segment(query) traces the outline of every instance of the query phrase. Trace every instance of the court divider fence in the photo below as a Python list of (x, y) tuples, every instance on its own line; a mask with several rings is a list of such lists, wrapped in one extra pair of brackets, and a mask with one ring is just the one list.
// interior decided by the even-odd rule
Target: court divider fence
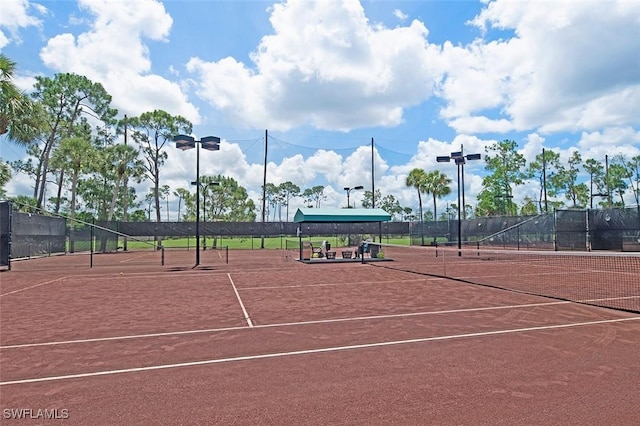
[[(92, 251), (101, 253), (131, 250), (135, 241), (135, 250), (148, 249), (159, 250), (163, 248), (194, 250), (195, 222), (111, 222), (99, 221), (92, 223), (78, 221), (71, 227), (69, 218), (61, 215), (27, 213), (11, 210), (10, 203), (2, 202), (0, 257), (8, 263), (13, 259)], [(533, 216), (486, 217), (463, 220), (461, 224), (462, 241), (466, 245), (514, 248), (521, 250), (589, 251), (593, 250), (640, 251), (640, 208), (627, 208), (584, 210), (559, 210), (553, 213)], [(280, 248), (286, 249), (286, 239), (297, 238), (299, 228), (304, 238), (334, 238), (334, 246), (354, 246), (366, 239), (385, 242), (395, 239), (407, 239), (411, 245), (454, 245), (457, 241), (457, 220), (445, 221), (361, 223), (225, 222), (202, 222), (200, 228), (202, 249), (229, 246), (230, 239), (249, 240), (250, 244), (242, 248), (263, 249), (265, 238), (280, 238)], [(179, 246), (171, 245), (172, 241), (186, 238), (186, 245)]]

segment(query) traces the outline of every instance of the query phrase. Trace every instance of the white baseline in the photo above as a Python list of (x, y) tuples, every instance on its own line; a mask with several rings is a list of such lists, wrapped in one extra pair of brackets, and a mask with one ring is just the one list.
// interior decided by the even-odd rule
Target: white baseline
[(170, 364), (114, 370), (109, 370), (67, 375), (43, 377), (0, 382), (0, 386), (15, 385), (42, 382), (83, 378), (121, 374), (190, 367), (250, 360), (257, 360), (302, 355), (333, 352), (410, 344), (466, 338), (481, 337), (528, 332), (605, 324), (629, 321), (640, 320), (640, 316), (628, 318), (574, 323), (555, 325), (502, 330), (433, 337), (419, 338), (403, 340), (322, 348), (316, 349), (271, 353), (267, 354), (216, 359)]

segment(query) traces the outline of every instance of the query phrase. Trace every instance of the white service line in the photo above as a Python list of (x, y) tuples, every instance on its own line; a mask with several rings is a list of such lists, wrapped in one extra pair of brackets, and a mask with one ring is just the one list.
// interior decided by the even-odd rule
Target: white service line
[[(259, 325), (253, 325), (253, 328), (273, 328), (349, 322), (389, 319), (448, 314), (489, 311), (511, 309), (516, 309), (567, 304), (573, 303), (568, 301), (558, 301), (554, 302), (548, 302), (519, 305), (508, 305), (489, 307), (468, 308), (434, 311), (425, 311), (408, 313), (388, 314), (337, 318), (291, 322), (265, 324)], [(89, 343), (109, 341), (174, 336), (207, 333), (212, 333), (228, 331), (247, 330), (247, 326), (188, 330), (153, 333), (134, 335), (127, 335), (73, 340), (29, 343), (0, 346), (0, 350), (5, 349), (15, 349), (31, 347)]]
[(0, 345), (0, 350), (12, 349), (16, 349), (45, 346), (52, 346), (72, 344), (93, 343), (110, 341), (129, 340), (136, 339), (160, 337), (177, 336), (195, 334), (210, 333), (241, 330), (246, 330), (248, 326), (240, 326), (236, 327), (231, 327), (177, 331), (144, 334), (132, 335), (125, 335), (106, 337), (59, 341), (29, 343), (10, 345)]
[(9, 295), (31, 289), (45, 285), (57, 282), (65, 279), (68, 277), (62, 277), (55, 279), (51, 280), (41, 283), (27, 287), (19, 289), (9, 292), (1, 294), (0, 293), (0, 297)]
[(244, 305), (241, 299), (236, 287), (230, 274), (231, 273), (227, 273), (228, 278), (231, 283), (236, 296), (239, 303), (243, 312), (245, 318), (249, 327), (252, 328), (253, 326), (252, 322)]
[(126, 259), (123, 259), (118, 262), (119, 263), (123, 264), (131, 262), (142, 258), (146, 258), (151, 256), (155, 256), (157, 254), (154, 252), (150, 253), (141, 253), (134, 255)]
[(466, 338), (481, 337), (546, 330), (605, 324), (636, 320), (640, 320), (640, 317), (627, 318), (543, 326), (482, 332), (410, 339), (404, 340), (371, 343), (323, 348), (247, 356), (243, 356), (170, 364), (115, 370), (109, 370), (86, 373), (44, 377), (0, 382), (0, 386), (23, 384), (92, 377), (159, 370), (217, 364), (240, 361), (276, 358), (288, 356), (303, 355), (333, 352), (410, 344)]
[(361, 282), (331, 283), (307, 284), (286, 285), (274, 286), (265, 286), (243, 287), (243, 290), (267, 290), (276, 289), (299, 288), (328, 287), (326, 286), (338, 286), (343, 287), (349, 285), (372, 285), (392, 283), (395, 284), (400, 284), (431, 281), (440, 281), (444, 279), (440, 278), (418, 278), (420, 279), (405, 280), (371, 281)]

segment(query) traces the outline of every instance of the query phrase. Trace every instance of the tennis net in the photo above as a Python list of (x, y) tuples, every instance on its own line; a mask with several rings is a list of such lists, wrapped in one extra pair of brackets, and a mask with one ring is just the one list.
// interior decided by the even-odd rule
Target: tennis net
[(580, 303), (640, 313), (640, 253), (575, 252), (499, 250), (478, 248), (423, 247), (370, 243), (377, 246), (384, 255), (385, 262), (371, 262), (372, 265), (425, 275), (442, 277), (468, 283)]

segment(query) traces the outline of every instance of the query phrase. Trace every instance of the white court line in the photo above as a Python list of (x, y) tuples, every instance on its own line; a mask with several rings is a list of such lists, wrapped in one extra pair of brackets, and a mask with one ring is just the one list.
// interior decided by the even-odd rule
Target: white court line
[(158, 255), (157, 254), (154, 250), (154, 252), (148, 253), (141, 253), (130, 257), (130, 258), (121, 260), (117, 263), (125, 264), (123, 263), (128, 263), (141, 258)]
[(430, 337), (352, 345), (284, 352), (280, 352), (248, 356), (243, 356), (170, 364), (166, 364), (115, 370), (108, 370), (85, 373), (44, 377), (0, 382), (0, 386), (23, 384), (82, 378), (140, 372), (218, 364), (230, 362), (257, 360), (302, 355), (333, 352), (410, 344), (458, 339), (463, 338), (482, 337), (546, 330), (615, 323), (627, 321), (640, 320), (640, 316), (630, 318), (584, 322), (513, 329)]
[[(566, 304), (573, 303), (568, 301), (558, 301), (556, 302), (548, 302), (519, 305), (512, 305), (489, 307), (446, 310), (380, 315), (305, 321), (256, 325), (252, 326), (255, 328), (272, 328), (335, 323), (400, 318), (457, 313), (476, 312), (509, 309), (525, 308)], [(191, 330), (172, 332), (153, 333), (149, 334), (118, 336), (99, 338), (34, 343), (0, 346), (0, 350), (5, 349), (15, 349), (33, 347), (102, 342), (106, 341), (127, 340), (145, 338), (175, 336), (195, 334), (242, 330), (249, 329), (245, 326), (219, 328)]]
[(62, 277), (55, 279), (51, 280), (41, 283), (27, 287), (19, 289), (9, 292), (1, 294), (0, 293), (0, 297), (9, 295), (14, 294), (20, 292), (38, 287), (49, 284), (66, 279), (68, 277)]
[(83, 339), (63, 341), (43, 342), (0, 346), (0, 350), (26, 348), (30, 347), (51, 346), (71, 344), (93, 343), (110, 341), (127, 340), (158, 337), (165, 337), (185, 335), (196, 334), (220, 332), (228, 331), (243, 330), (249, 328), (246, 326), (239, 326), (235, 327), (208, 329), (188, 330), (184, 331), (155, 333), (135, 335), (128, 335), (97, 338)]
[(230, 274), (228, 272), (227, 274), (228, 278), (231, 283), (232, 286), (238, 301), (240, 305), (244, 315), (245, 319), (246, 320), (249, 327), (252, 329), (253, 325), (245, 307), (241, 299), (236, 287)]
[(299, 288), (308, 288), (315, 287), (336, 286), (361, 285), (381, 284), (388, 283), (399, 284), (415, 282), (422, 282), (434, 280), (443, 280), (443, 278), (435, 278), (431, 279), (421, 278), (423, 279), (401, 280), (371, 281), (364, 281), (341, 283), (329, 283), (317, 284), (299, 285), (301, 284), (293, 285), (271, 286), (265, 286), (243, 287), (242, 290), (253, 290), (276, 289)]

